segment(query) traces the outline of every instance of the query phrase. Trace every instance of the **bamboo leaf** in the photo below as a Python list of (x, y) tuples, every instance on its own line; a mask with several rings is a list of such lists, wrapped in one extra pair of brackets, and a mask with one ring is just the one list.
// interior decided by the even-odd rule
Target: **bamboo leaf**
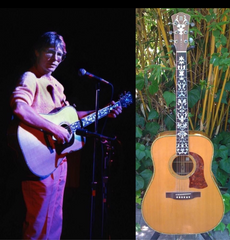
[(136, 113), (136, 124), (137, 126), (144, 127), (145, 123), (145, 121), (144, 116), (143, 118), (140, 114)]
[(223, 232), (224, 231), (226, 227), (224, 223), (222, 222), (220, 222), (219, 225), (214, 228), (215, 231), (219, 231)]
[[(221, 103), (228, 104), (227, 101), (227, 93), (225, 90), (222, 95)], [(216, 94), (216, 96), (214, 100), (216, 102), (218, 102), (221, 95), (222, 90), (220, 88)]]
[(138, 90), (142, 90), (145, 84), (144, 78), (141, 76), (137, 75), (136, 78), (136, 87)]
[(176, 98), (175, 93), (169, 92), (170, 91), (165, 91), (163, 95), (164, 98), (166, 102), (166, 103), (168, 107), (171, 103), (176, 101)]
[(136, 178), (136, 191), (137, 191), (144, 188), (144, 180), (141, 176), (137, 175)]
[(226, 172), (230, 174), (230, 158), (225, 158), (221, 160), (219, 164), (219, 167)]
[(219, 157), (223, 159), (229, 158), (228, 157), (228, 148), (226, 146), (222, 145), (220, 147), (219, 145), (218, 153), (217, 157)]
[(160, 127), (158, 123), (156, 122), (148, 122), (146, 125), (146, 131), (152, 135), (156, 135)]
[(230, 82), (227, 82), (225, 86), (225, 90), (226, 90), (230, 91)]
[[(228, 223), (226, 227), (228, 230), (230, 236), (230, 223)], [(230, 211), (230, 210), (229, 209), (229, 211)]]
[(136, 137), (139, 138), (142, 136), (142, 130), (138, 127), (136, 125)]
[(136, 158), (139, 160), (143, 159), (146, 155), (145, 152), (145, 146), (143, 144), (139, 144), (139, 147), (138, 144), (136, 144)]
[(154, 81), (151, 81), (151, 84), (148, 88), (150, 94), (152, 95), (156, 93), (157, 93), (157, 92), (159, 88), (158, 82), (156, 80), (152, 80)]
[(148, 119), (149, 120), (158, 119), (159, 115), (157, 111), (154, 109), (152, 109), (149, 114)]
[(167, 130), (174, 130), (175, 128), (175, 118), (174, 114), (170, 114), (172, 115), (166, 115), (164, 119), (164, 122), (166, 126)]
[(217, 180), (221, 183), (222, 186), (225, 186), (227, 180), (229, 176), (228, 177), (228, 173), (223, 170), (219, 168), (217, 170), (216, 176)]
[(193, 89), (188, 92), (188, 106), (191, 108), (198, 102), (200, 98), (200, 94), (201, 94), (199, 89), (197, 88), (195, 89)]
[(146, 169), (140, 173), (140, 175), (144, 180), (144, 186), (147, 187), (151, 179), (153, 173), (152, 172), (150, 169)]
[(222, 195), (225, 207), (225, 213), (229, 212), (230, 210), (230, 194), (229, 193), (225, 193)]

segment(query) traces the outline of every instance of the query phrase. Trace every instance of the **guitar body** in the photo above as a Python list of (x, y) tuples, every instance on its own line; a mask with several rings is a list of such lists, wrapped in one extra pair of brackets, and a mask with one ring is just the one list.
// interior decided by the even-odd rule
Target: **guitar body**
[[(65, 144), (58, 144), (56, 140), (49, 134), (29, 126), (21, 122), (15, 122), (8, 132), (8, 139), (9, 145), (17, 151), (20, 160), (23, 166), (25, 166), (34, 174), (40, 177), (45, 177), (51, 174), (59, 165), (69, 152), (73, 151), (77, 151), (83, 147), (86, 139), (82, 137), (73, 133), (72, 134), (70, 142)], [(57, 112), (48, 114), (41, 114), (41, 116), (54, 123), (68, 128), (70, 125), (78, 120), (78, 116), (76, 110), (71, 106), (66, 106)]]
[(151, 153), (154, 169), (154, 173), (149, 185), (145, 193), (142, 204), (142, 211), (143, 217), (147, 224), (153, 229), (158, 232), (166, 234), (194, 234), (203, 233), (211, 230), (217, 226), (221, 221), (224, 214), (224, 206), (221, 194), (214, 179), (211, 168), (214, 149), (211, 141), (201, 132), (190, 131), (188, 139), (189, 143), (189, 155), (181, 163), (179, 158), (176, 154), (175, 148), (176, 144), (176, 135), (175, 131), (170, 131), (159, 135), (157, 139), (152, 144)]

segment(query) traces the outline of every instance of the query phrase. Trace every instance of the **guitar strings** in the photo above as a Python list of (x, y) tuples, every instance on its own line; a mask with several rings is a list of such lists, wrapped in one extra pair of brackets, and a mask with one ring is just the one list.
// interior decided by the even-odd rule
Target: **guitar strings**
[(182, 191), (188, 188), (186, 186), (185, 184), (187, 184), (187, 178), (182, 178), (180, 177), (186, 176), (192, 171), (193, 167), (193, 163), (189, 156), (185, 155), (183, 156), (177, 156), (174, 160), (173, 168), (175, 172), (179, 177), (176, 178), (176, 191)]

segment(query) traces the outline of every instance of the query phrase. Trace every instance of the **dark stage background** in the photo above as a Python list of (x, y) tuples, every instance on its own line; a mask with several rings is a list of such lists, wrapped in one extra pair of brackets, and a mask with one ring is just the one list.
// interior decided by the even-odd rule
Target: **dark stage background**
[[(135, 65), (135, 13), (134, 9), (122, 8), (91, 8), (87, 9), (79, 8), (11, 8), (5, 9), (0, 9), (1, 31), (0, 43), (1, 47), (0, 65), (1, 85), (1, 147), (1, 163), (0, 171), (1, 175), (0, 188), (0, 239), (20, 239), (21, 235), (22, 221), (24, 217), (25, 210), (18, 178), (20, 169), (14, 161), (14, 154), (7, 144), (7, 129), (11, 116), (9, 105), (9, 96), (19, 75), (27, 68), (29, 53), (32, 44), (38, 36), (47, 31), (56, 31), (63, 36), (67, 45), (67, 58), (53, 74), (64, 86), (67, 98), (71, 104), (76, 104), (78, 110), (94, 109), (95, 103), (95, 92), (96, 81), (85, 76), (79, 78), (78, 73), (79, 68), (83, 68), (92, 73), (105, 79), (113, 84), (114, 88), (113, 100), (117, 101), (121, 93), (130, 91), (134, 101)], [(95, 179), (97, 183), (97, 194), (94, 199), (95, 209), (93, 228), (93, 238), (118, 239), (135, 239), (135, 160), (134, 156), (135, 136), (135, 113), (134, 103), (129, 106), (115, 119), (104, 118), (99, 121), (98, 132), (104, 128), (103, 134), (110, 137), (116, 136), (118, 140), (114, 144), (113, 162), (109, 164), (106, 172), (109, 180), (107, 186), (107, 203), (105, 211), (105, 222), (102, 221), (101, 176), (102, 176), (101, 165), (103, 159), (100, 144), (97, 142), (97, 151)], [(84, 148), (69, 156), (69, 162), (68, 177), (64, 200), (64, 218), (62, 239), (89, 239), (90, 235), (91, 191), (93, 152), (93, 139), (88, 137)], [(111, 86), (101, 83), (101, 87), (99, 99), (100, 107), (104, 107), (111, 99)], [(90, 131), (94, 131), (94, 124), (86, 128)], [(102, 235), (102, 226), (104, 230)]]

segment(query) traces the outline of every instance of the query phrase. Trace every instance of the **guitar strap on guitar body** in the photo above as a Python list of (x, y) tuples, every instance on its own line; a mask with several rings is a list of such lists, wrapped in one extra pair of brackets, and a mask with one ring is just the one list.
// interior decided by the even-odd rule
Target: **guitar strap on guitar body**
[(55, 152), (54, 151), (51, 145), (46, 132), (44, 131), (43, 130), (44, 139), (46, 143), (46, 145), (49, 150), (51, 154)]

